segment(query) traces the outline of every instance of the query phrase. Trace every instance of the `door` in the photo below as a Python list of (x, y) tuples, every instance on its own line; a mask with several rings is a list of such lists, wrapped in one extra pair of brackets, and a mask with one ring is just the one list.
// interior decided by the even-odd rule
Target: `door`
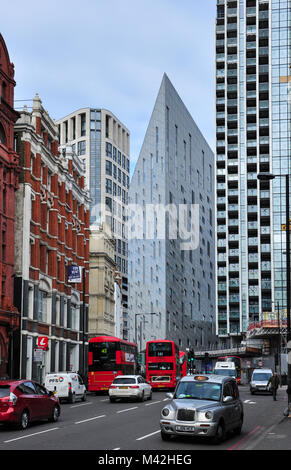
[(223, 393), (223, 399), (227, 397), (232, 397), (232, 401), (225, 403), (223, 403), (224, 411), (223, 415), (225, 420), (227, 430), (232, 429), (234, 425), (234, 407), (235, 401), (233, 395), (233, 389), (230, 382), (228, 382), (224, 384)]
[(81, 377), (78, 375), (79, 390), (78, 394), (79, 392), (79, 395), (83, 396), (85, 391), (85, 388), (84, 383)]
[(41, 412), (40, 404), (37, 399), (37, 393), (34, 385), (32, 381), (27, 381), (22, 383), (17, 387), (21, 394), (20, 398), (21, 402), (20, 401), (21, 409), (19, 410), (20, 414), (26, 407), (29, 410), (30, 420), (36, 420), (40, 418)]
[(51, 417), (54, 403), (51, 399), (47, 392), (47, 390), (39, 384), (34, 382), (35, 390), (36, 388), (37, 397), (40, 413), (40, 417), (43, 418), (47, 418)]

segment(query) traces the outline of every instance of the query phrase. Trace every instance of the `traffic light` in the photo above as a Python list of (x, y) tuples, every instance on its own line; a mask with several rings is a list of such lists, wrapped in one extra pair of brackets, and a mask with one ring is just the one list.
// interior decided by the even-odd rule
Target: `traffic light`
[(193, 371), (194, 367), (194, 350), (192, 349), (190, 349), (188, 353), (188, 365), (190, 373)]

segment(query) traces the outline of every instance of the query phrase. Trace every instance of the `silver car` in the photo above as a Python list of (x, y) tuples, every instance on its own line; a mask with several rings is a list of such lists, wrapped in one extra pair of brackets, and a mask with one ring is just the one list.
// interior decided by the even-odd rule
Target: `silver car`
[(212, 375), (195, 375), (185, 377), (181, 379), (177, 386), (174, 394), (167, 394), (173, 400), (162, 409), (160, 421), (161, 434), (162, 440), (170, 440), (172, 436), (196, 436), (211, 437), (216, 445), (225, 439), (227, 432), (233, 431), (237, 434), (241, 434), (244, 416), (243, 405), (239, 397), (238, 387), (235, 379), (229, 377)]

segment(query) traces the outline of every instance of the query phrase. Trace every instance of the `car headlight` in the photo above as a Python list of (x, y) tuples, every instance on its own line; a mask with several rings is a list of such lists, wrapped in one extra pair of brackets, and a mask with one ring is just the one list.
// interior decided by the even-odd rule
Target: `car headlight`
[(168, 408), (164, 408), (162, 411), (162, 415), (165, 417), (166, 417), (170, 414), (170, 410)]
[(205, 418), (210, 420), (213, 419), (213, 412), (209, 411), (208, 410), (205, 414)]

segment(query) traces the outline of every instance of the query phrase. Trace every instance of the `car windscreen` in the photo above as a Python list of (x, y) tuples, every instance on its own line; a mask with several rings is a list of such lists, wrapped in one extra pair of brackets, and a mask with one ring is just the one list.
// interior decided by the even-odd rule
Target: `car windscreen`
[(175, 398), (180, 399), (194, 399), (203, 400), (220, 401), (221, 393), (221, 385), (209, 382), (180, 382), (178, 386), (175, 394)]
[(268, 379), (273, 375), (270, 373), (254, 373), (253, 376), (252, 380), (254, 381), (263, 382), (270, 380)]
[(113, 382), (113, 384), (136, 384), (136, 379), (134, 378), (116, 378)]
[(148, 370), (153, 370), (151, 371), (160, 370), (174, 370), (173, 363), (163, 363), (159, 362), (161, 363), (148, 363)]
[(0, 398), (3, 398), (8, 396), (9, 398), (10, 392), (10, 386), (4, 385), (0, 385)]
[(172, 356), (173, 354), (172, 343), (154, 342), (156, 343), (149, 343), (148, 348), (148, 356), (151, 357), (163, 357)]
[(235, 377), (236, 375), (236, 370), (234, 369), (215, 369), (215, 375), (226, 376)]

